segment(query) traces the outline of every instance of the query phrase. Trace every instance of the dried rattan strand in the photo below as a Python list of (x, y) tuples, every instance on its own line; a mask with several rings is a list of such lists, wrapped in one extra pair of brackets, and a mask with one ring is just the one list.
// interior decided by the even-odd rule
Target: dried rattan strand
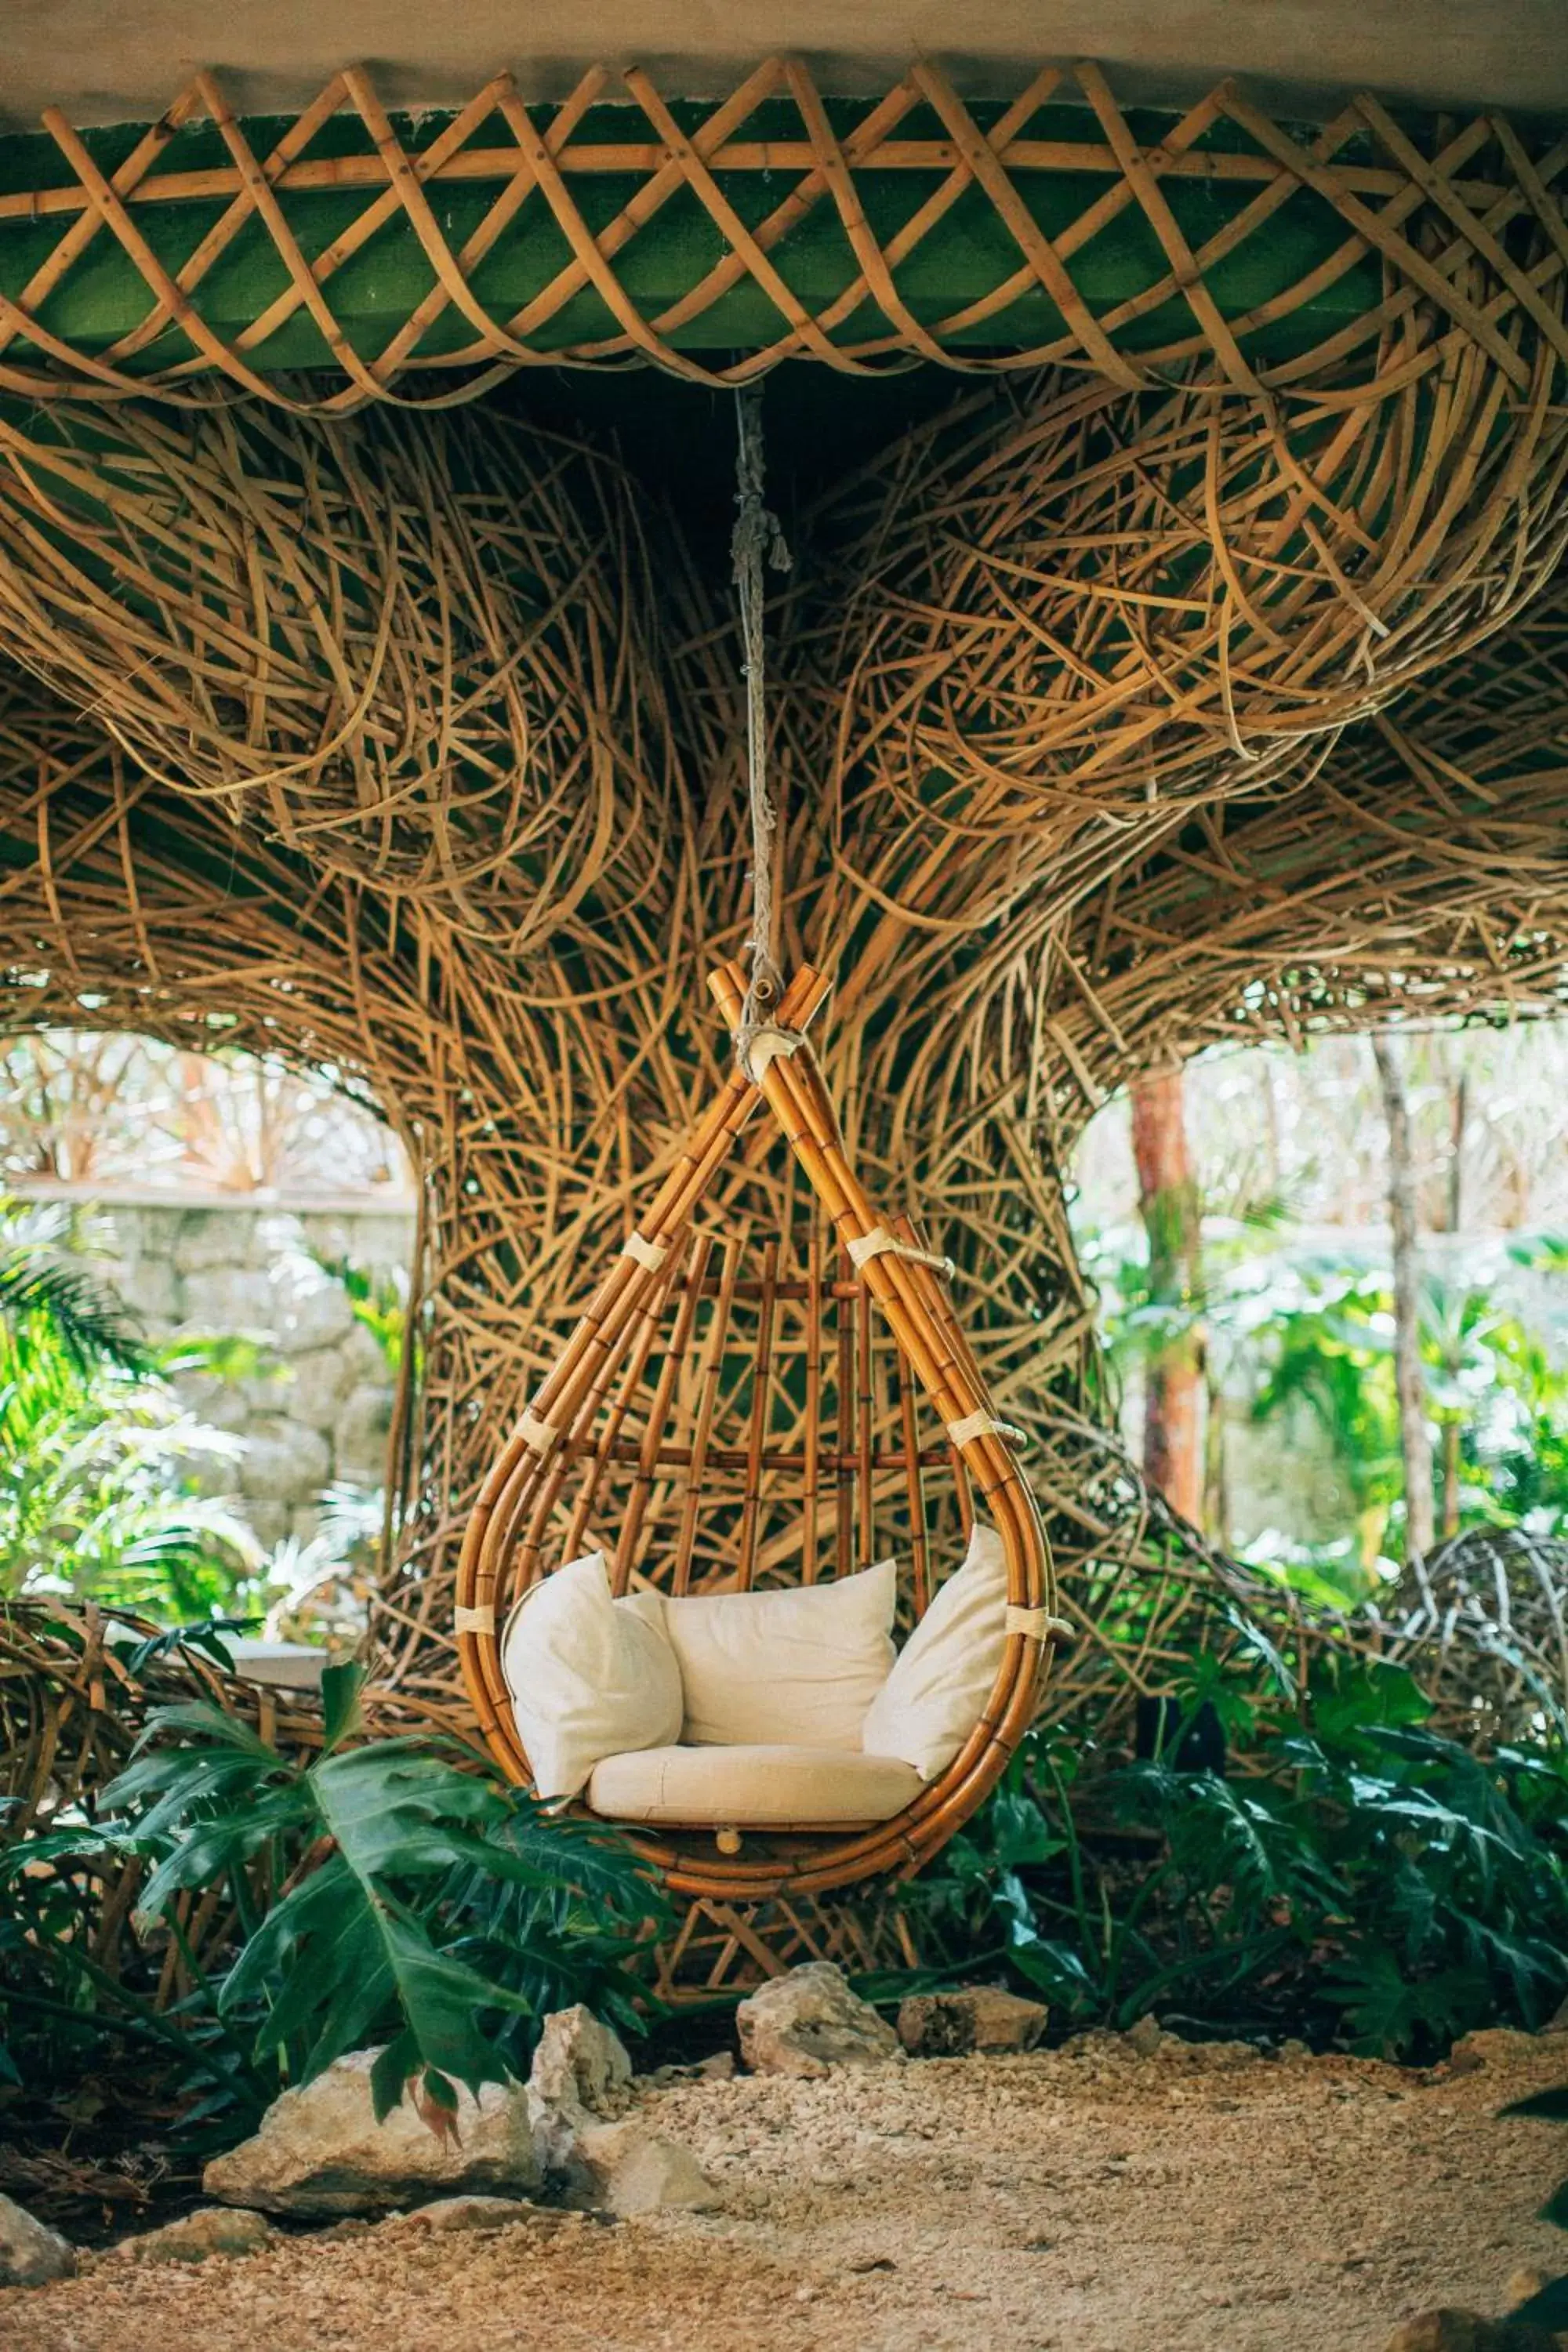
[[(706, 1339), (689, 1468), (674, 1557), (669, 1590), (677, 1596), (686, 1593), (690, 1585), (699, 1518), (739, 1271), (744, 1256), (745, 1236), (742, 1232), (728, 1245), (719, 1243), (721, 1268), (719, 1289)], [(716, 1245), (706, 1236), (699, 1244), (706, 1255)]]
[(773, 1360), (779, 1244), (772, 1237), (764, 1246), (763, 1264), (763, 1295), (759, 1309), (752, 1378), (752, 1405), (747, 1438), (747, 1466), (735, 1589), (750, 1590), (755, 1573), (759, 1514), (762, 1503), (763, 1460), (773, 1389)]

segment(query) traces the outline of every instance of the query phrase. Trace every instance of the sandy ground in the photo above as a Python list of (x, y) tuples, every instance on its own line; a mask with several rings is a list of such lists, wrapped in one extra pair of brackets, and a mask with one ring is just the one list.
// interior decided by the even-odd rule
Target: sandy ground
[(1477, 2072), (1424, 2076), (1363, 2061), (1260, 2057), (1232, 2045), (1204, 2051), (1168, 2041), (1147, 2059), (1101, 2037), (1029, 2057), (919, 2062), (800, 2083), (767, 2077), (679, 2084), (645, 2095), (650, 2121), (691, 2146), (721, 2190), (721, 2210), (618, 2223), (551, 2215), (487, 2236), (442, 2236), (395, 2220), (346, 2242), (295, 2237), (247, 2261), (136, 2271), (106, 2257), (74, 2283), (0, 2295), (0, 2347), (24, 2352), (1377, 2352), (1402, 2315), (1445, 2301), (1498, 2313), (1520, 2267), (1563, 2268), (1568, 2242), (1531, 2216), (1568, 2165), (1568, 2137), (1559, 2126), (1497, 2118), (1507, 2099), (1568, 2076), (1568, 2036), (1500, 2037)]

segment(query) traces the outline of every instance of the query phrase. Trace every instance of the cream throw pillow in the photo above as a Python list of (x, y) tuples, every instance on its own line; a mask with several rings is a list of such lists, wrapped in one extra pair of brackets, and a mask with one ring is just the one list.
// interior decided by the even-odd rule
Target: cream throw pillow
[(680, 1675), (662, 1625), (663, 1601), (652, 1592), (613, 1600), (604, 1554), (597, 1551), (563, 1567), (529, 1591), (510, 1616), (502, 1636), (501, 1661), (517, 1725), (541, 1798), (573, 1798), (584, 1789), (595, 1765), (605, 1756), (672, 1744), (679, 1738), (682, 1709)]
[(896, 1601), (896, 1563), (889, 1559), (856, 1575), (812, 1586), (712, 1596), (671, 1597), (666, 1603), (664, 1626), (679, 1664), (686, 1710), (680, 1739), (686, 1745), (774, 1745), (860, 1750), (863, 1720), (893, 1664), (891, 1629)]
[(864, 1720), (863, 1743), (867, 1752), (902, 1759), (930, 1781), (952, 1764), (977, 1724), (1001, 1665), (1006, 1635), (1007, 1571), (1002, 1539), (995, 1529), (976, 1520), (963, 1564), (940, 1589), (904, 1647)]

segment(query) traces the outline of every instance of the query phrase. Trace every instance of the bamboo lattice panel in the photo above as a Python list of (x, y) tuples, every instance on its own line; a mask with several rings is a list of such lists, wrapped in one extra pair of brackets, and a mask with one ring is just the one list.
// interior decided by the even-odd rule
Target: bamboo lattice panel
[[(429, 398), (472, 398), (520, 366), (654, 364), (695, 381), (743, 382), (792, 357), (864, 375), (926, 362), (979, 373), (1060, 365), (1132, 389), (1191, 372), (1245, 393), (1375, 377), (1410, 339), (1481, 351), (1518, 393), (1530, 386), (1533, 337), (1564, 356), (1558, 286), (1568, 253), (1561, 198), (1568, 141), (1529, 136), (1496, 115), (1397, 120), (1373, 96), (1357, 96), (1321, 127), (1279, 121), (1228, 81), (1184, 111), (1122, 109), (1098, 67), (1040, 70), (1005, 104), (967, 105), (938, 66), (921, 61), (875, 104), (833, 100), (799, 61), (772, 59), (716, 106), (663, 97), (644, 70), (590, 71), (561, 107), (528, 107), (500, 74), (456, 113), (393, 118), (363, 69), (337, 74), (295, 119), (237, 120), (212, 73), (199, 73), (150, 127), (80, 132), (51, 108), (42, 134), (0, 143), (0, 388), (37, 398), (146, 390), (207, 399), (206, 376), (287, 405), (348, 409), (443, 371)], [(279, 370), (331, 369), (321, 392), (280, 381)]]

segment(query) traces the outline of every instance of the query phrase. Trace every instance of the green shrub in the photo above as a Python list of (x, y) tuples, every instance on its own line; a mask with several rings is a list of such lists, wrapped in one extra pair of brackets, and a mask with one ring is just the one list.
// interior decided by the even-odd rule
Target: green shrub
[[(1535, 2026), (1568, 1988), (1568, 1766), (1558, 1748), (1514, 1747), (1484, 1759), (1426, 1728), (1427, 1703), (1402, 1669), (1341, 1662), (1328, 1669), (1303, 1714), (1261, 1718), (1213, 1673), (1195, 1676), (1163, 1755), (1105, 1771), (1059, 1730), (1026, 1740), (994, 1801), (910, 1895), (963, 1966), (1001, 1961), (1070, 2020), (1123, 2027), (1152, 2008), (1214, 2031), (1300, 2033), (1386, 2057), (1432, 2057), (1456, 2034), (1500, 2018)], [(1229, 1774), (1177, 1768), (1181, 1729), (1219, 1689), (1240, 1758)]]
[[(627, 1961), (636, 1944), (663, 1922), (662, 1898), (626, 1844), (607, 1832), (549, 1819), (458, 1743), (404, 1737), (356, 1745), (359, 1669), (326, 1670), (327, 1739), (312, 1760), (287, 1758), (217, 1706), (196, 1702), (157, 1711), (129, 1769), (104, 1793), (99, 1823), (18, 1840), (0, 1860), (0, 2018), (12, 2084), (67, 2098), (114, 2043), (158, 2053), (181, 2116), (219, 2140), (239, 2136), (282, 2087), (308, 2081), (348, 2050), (384, 2045), (372, 2086), (382, 2113), (417, 2078), (426, 2100), (451, 2107), (457, 2089), (525, 2073), (540, 2017), (576, 2000), (632, 2031), (641, 2023)], [(147, 1867), (137, 1926), (155, 1948), (175, 1948), (186, 1991), (162, 2008), (154, 1995), (162, 1948), (146, 1970), (109, 1973), (94, 1959), (95, 1866), (132, 1855)], [(195, 1948), (191, 1922), (216, 1915), (232, 1923), (216, 1953)]]
[[(1510, 2320), (1561, 2335), (1568, 2329), (1568, 2274), (1552, 2279), (1509, 2314)], [(1505, 2116), (1568, 2122), (1568, 2085), (1558, 2085), (1514, 2103), (1502, 2111)], [(1568, 2229), (1568, 2179), (1564, 2179), (1552, 2191), (1537, 2216), (1561, 2229)]]

